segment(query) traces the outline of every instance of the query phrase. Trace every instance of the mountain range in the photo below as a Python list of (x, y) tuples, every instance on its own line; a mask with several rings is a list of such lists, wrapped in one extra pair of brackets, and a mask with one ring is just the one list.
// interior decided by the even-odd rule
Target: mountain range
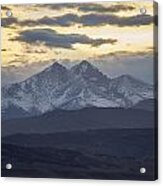
[(132, 107), (138, 103), (145, 100), (153, 99), (153, 86), (134, 78), (129, 75), (122, 75), (116, 78), (110, 78), (102, 73), (98, 68), (91, 64), (87, 61), (82, 61), (82, 62), (74, 66), (70, 69), (68, 69), (62, 65), (56, 62), (49, 67), (27, 79), (19, 83), (15, 83), (10, 85), (4, 86), (2, 89), (2, 118), (8, 118), (38, 115), (43, 114), (50, 111), (57, 110), (79, 110), (85, 108), (91, 107), (106, 108), (127, 108)]

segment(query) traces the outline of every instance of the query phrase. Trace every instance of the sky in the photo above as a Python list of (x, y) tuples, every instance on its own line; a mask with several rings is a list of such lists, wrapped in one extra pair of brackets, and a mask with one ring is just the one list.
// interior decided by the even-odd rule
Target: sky
[[(116, 59), (123, 57), (122, 64), (124, 59), (132, 61), (130, 56), (134, 56), (134, 59), (132, 63), (136, 63), (135, 56), (142, 57), (144, 56), (145, 62), (148, 54), (150, 59), (148, 65), (148, 60), (144, 65), (151, 66), (151, 62), (153, 58), (153, 29), (155, 17), (153, 10), (153, 3), (149, 0), (144, 2), (111, 2), (95, 3), (65, 4), (15, 5), (3, 5), (1, 13), (2, 37), (2, 46), (1, 50), (2, 58), (2, 67), (20, 67), (29, 65), (40, 66), (48, 61), (62, 61), (62, 60), (71, 62), (78, 61), (85, 59), (93, 61), (103, 61), (103, 67), (110, 62), (108, 60), (114, 56), (115, 66), (116, 69)], [(140, 14), (140, 8), (145, 7), (147, 11), (144, 15)], [(6, 11), (12, 10), (12, 17), (6, 17)]]

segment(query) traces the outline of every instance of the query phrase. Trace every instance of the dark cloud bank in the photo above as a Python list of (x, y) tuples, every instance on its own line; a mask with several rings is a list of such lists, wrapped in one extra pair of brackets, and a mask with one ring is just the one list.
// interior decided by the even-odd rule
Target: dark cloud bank
[(52, 26), (50, 25), (59, 26), (70, 26), (74, 24), (80, 24), (83, 26), (96, 26), (107, 25), (107, 24), (111, 25), (115, 25), (120, 27), (131, 26), (137, 26), (148, 25), (154, 23), (155, 21), (155, 25), (157, 21), (156, 17), (154, 17), (150, 15), (139, 15), (128, 17), (121, 17), (111, 14), (113, 15), (99, 14), (91, 13), (91, 14), (80, 16), (79, 16), (76, 14), (66, 14), (62, 16), (52, 18), (48, 17), (44, 17), (35, 21), (31, 20), (27, 20), (20, 22), (19, 23), (20, 26), (26, 26), (47, 25)]
[(4, 27), (9, 27), (14, 24), (19, 24), (18, 20), (16, 19), (18, 18), (12, 17), (8, 18), (1, 18), (1, 26)]
[[(15, 24), (22, 26), (30, 26), (47, 25), (52, 26), (50, 25), (59, 26), (69, 26), (77, 23), (82, 25), (83, 26), (98, 26), (110, 24), (111, 25), (116, 25), (121, 27), (128, 26), (135, 26), (148, 25), (154, 22), (157, 26), (157, 16), (145, 15), (141, 15), (139, 14), (135, 16), (126, 17), (122, 17), (112, 14), (121, 11), (131, 11), (135, 9), (135, 7), (127, 5), (122, 4), (112, 5), (108, 7), (105, 7), (99, 4), (87, 3), (88, 4), (83, 3), (79, 4), (70, 3), (72, 4), (66, 3), (68, 4), (55, 4), (35, 5), (35, 6), (39, 8), (41, 7), (43, 8), (47, 7), (50, 9), (54, 9), (59, 10), (65, 8), (76, 8), (80, 11), (88, 13), (90, 14), (79, 16), (76, 14), (66, 14), (61, 16), (50, 18), (52, 17), (44, 17), (35, 21), (31, 20), (19, 21), (15, 18), (14, 17), (10, 18), (2, 18), (2, 26), (5, 27)], [(111, 13), (109, 14), (101, 14), (103, 13)], [(4, 9), (8, 8), (9, 7), (4, 7)]]
[(79, 43), (84, 44), (89, 44), (92, 46), (96, 47), (106, 43), (109, 44), (114, 44), (118, 41), (115, 39), (92, 39), (85, 35), (75, 34), (60, 34), (53, 30), (49, 29), (32, 29), (34, 30), (29, 30), (21, 32), (19, 36), (10, 40), (17, 40), (33, 44), (40, 43), (38, 44), (42, 43), (47, 46), (50, 47), (55, 47), (64, 48), (73, 49), (73, 44)]

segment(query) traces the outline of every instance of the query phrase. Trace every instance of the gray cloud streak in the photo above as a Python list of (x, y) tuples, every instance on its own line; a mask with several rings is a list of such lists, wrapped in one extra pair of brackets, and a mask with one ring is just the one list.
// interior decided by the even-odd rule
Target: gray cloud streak
[(85, 12), (95, 12), (99, 13), (97, 12), (102, 13), (114, 13), (122, 11), (131, 11), (135, 9), (136, 8), (132, 6), (119, 4), (110, 6), (109, 7), (105, 7), (99, 4), (89, 4), (88, 6), (86, 5), (82, 5), (78, 7), (78, 10)]
[(106, 7), (100, 4), (92, 3), (62, 3), (60, 4), (49, 4), (35, 5), (35, 7), (42, 8), (46, 7), (47, 8), (54, 10), (62, 9), (67, 8), (67, 9), (76, 8), (80, 11), (85, 12), (97, 12), (101, 13), (105, 12), (105, 13), (109, 12), (114, 13), (122, 11), (131, 11), (135, 9), (135, 7), (130, 5), (120, 4), (112, 5), (108, 7)]

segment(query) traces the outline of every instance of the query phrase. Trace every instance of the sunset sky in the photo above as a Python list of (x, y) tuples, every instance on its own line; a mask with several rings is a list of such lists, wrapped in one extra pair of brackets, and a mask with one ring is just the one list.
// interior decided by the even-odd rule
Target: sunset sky
[[(6, 5), (2, 6), (2, 53), (2, 67), (13, 66), (20, 66), (26, 64), (40, 63), (45, 60), (71, 60), (94, 59), (105, 56), (115, 55), (122, 52), (127, 55), (131, 55), (139, 53), (149, 54), (153, 49), (153, 26), (154, 22), (153, 3), (145, 1), (144, 3), (137, 2), (131, 3), (126, 2), (116, 3), (106, 3), (72, 4), (34, 5)], [(146, 15), (140, 15), (140, 9), (140, 8), (145, 7), (147, 11)], [(11, 10), (13, 15), (10, 18), (6, 17), (6, 10)]]

